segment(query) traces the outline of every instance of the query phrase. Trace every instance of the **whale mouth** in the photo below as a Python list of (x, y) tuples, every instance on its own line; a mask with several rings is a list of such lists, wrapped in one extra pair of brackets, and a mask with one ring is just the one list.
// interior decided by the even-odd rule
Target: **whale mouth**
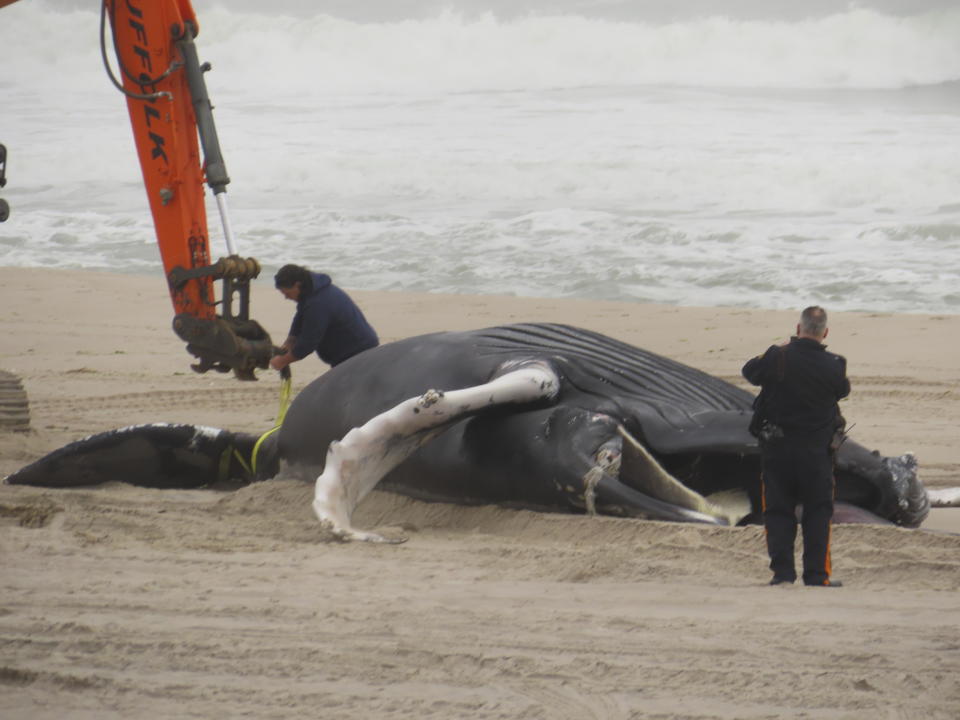
[[(587, 512), (594, 512), (597, 507), (620, 514), (666, 520), (725, 525), (736, 525), (753, 512), (748, 492), (739, 488), (728, 489), (705, 496), (687, 486), (664, 466), (650, 451), (623, 426), (619, 425), (617, 429), (619, 443), (605, 443), (595, 454), (595, 465), (584, 479)], [(620, 487), (611, 486), (611, 481), (617, 483)]]

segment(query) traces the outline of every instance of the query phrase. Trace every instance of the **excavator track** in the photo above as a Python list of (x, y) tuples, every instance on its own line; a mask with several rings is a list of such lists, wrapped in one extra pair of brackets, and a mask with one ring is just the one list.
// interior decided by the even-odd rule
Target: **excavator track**
[(18, 376), (8, 371), (0, 370), (0, 432), (28, 432), (30, 428), (30, 422), (29, 407), (27, 395)]

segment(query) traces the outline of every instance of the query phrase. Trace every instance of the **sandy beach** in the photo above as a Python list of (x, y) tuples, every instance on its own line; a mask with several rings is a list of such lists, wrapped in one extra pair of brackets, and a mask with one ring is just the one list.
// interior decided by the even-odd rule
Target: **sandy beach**
[[(410, 541), (400, 546), (324, 542), (310, 508), (311, 486), (275, 480), (232, 492), (147, 490), (118, 483), (72, 491), (0, 486), (0, 718), (203, 718), (624, 718), (944, 718), (960, 718), (960, 509), (936, 509), (921, 530), (859, 525), (834, 528), (834, 566), (843, 589), (769, 587), (762, 529), (711, 527), (420, 503), (378, 490), (362, 504), (354, 518), (358, 528), (401, 529)], [(161, 277), (0, 267), (0, 369), (19, 375), (30, 400), (30, 433), (0, 433), (0, 477), (84, 435), (140, 422), (185, 422), (259, 433), (272, 427), (278, 409), (279, 382), (269, 371), (256, 384), (189, 370), (191, 359), (170, 328), (172, 309)], [(960, 486), (960, 316), (832, 313), (830, 348), (848, 358), (853, 391), (842, 407), (857, 441), (886, 455), (915, 452), (927, 487)], [(534, 320), (577, 324), (655, 351), (738, 384), (743, 361), (790, 334), (798, 312), (664, 306), (505, 297), (352, 292), (385, 342), (420, 333)], [(284, 337), (293, 309), (267, 282), (255, 287), (252, 313), (276, 339)], [(326, 370), (313, 356), (293, 366), (295, 391)]]

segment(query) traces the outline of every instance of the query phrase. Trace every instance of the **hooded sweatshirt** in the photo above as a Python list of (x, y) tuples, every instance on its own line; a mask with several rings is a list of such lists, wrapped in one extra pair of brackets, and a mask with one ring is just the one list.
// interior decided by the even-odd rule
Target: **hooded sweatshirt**
[(311, 288), (303, 287), (289, 334), (297, 339), (291, 352), (298, 360), (315, 351), (322, 361), (333, 366), (364, 350), (375, 347), (379, 344), (378, 336), (361, 311), (346, 293), (332, 283), (328, 274), (311, 273)]

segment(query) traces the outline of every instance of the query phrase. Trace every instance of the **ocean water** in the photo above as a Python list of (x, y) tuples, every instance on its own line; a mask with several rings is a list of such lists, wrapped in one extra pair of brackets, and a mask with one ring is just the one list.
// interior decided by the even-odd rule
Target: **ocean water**
[[(200, 59), (214, 65), (206, 77), (229, 174), (230, 219), (242, 254), (256, 256), (268, 271), (292, 261), (328, 272), (349, 288), (576, 297), (693, 305), (795, 308), (818, 302), (831, 309), (931, 313), (960, 313), (960, 9), (951, 2), (788, 3), (783, 0), (661, 3), (494, 0), (371, 2), (276, 0), (264, 14), (261, 2), (197, 0)], [(122, 97), (110, 86), (99, 57), (97, 2), (27, 0), (0, 10), (0, 142), (8, 147), (6, 198), (12, 217), (0, 226), (0, 265), (85, 269), (161, 275), (160, 264)], [(227, 253), (212, 197), (208, 207), (212, 254)]]

